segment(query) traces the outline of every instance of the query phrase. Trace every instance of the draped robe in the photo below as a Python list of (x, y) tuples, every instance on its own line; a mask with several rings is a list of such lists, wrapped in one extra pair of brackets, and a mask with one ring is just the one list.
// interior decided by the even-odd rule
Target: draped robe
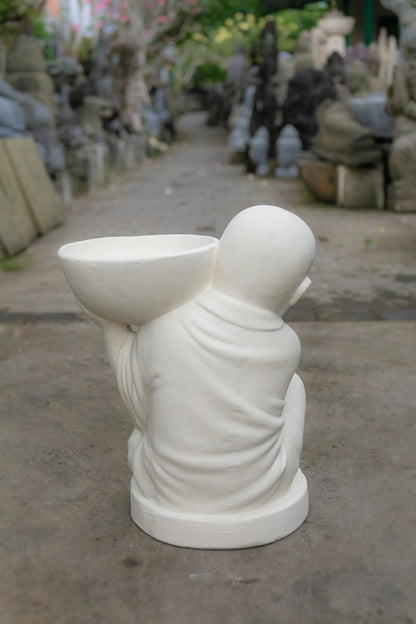
[(300, 345), (296, 334), (274, 313), (233, 298), (209, 287), (202, 295), (181, 307), (141, 327), (137, 334), (127, 335), (116, 357), (116, 373), (119, 390), (134, 420), (135, 428), (129, 442), (129, 462), (140, 495), (158, 505), (171, 510), (186, 510), (192, 513), (225, 513), (254, 509), (267, 504), (288, 489), (298, 468), (303, 435), (305, 400), (302, 381), (295, 373), (300, 358)]

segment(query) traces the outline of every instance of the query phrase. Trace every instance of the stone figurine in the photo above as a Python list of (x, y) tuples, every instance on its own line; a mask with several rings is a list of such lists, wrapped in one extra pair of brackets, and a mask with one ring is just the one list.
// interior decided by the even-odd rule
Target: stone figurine
[(275, 171), (275, 177), (283, 179), (292, 179), (297, 178), (299, 174), (296, 162), (297, 157), (302, 150), (302, 144), (297, 131), (292, 125), (286, 125), (282, 130), (276, 142), (276, 150), (277, 160), (279, 164)]
[(393, 84), (388, 94), (387, 105), (388, 112), (396, 116), (395, 132), (389, 158), (389, 167), (392, 183), (389, 189), (389, 195), (388, 202), (391, 208), (398, 212), (410, 212), (416, 210), (416, 59), (403, 62), (395, 68)]
[(370, 93), (370, 75), (369, 71), (362, 61), (356, 59), (347, 67), (345, 75), (345, 80), (348, 91), (351, 96), (360, 97), (367, 97)]
[(328, 100), (322, 103), (317, 110), (318, 130), (313, 140), (312, 151), (318, 156), (335, 164), (342, 164), (349, 167), (357, 167), (374, 165), (380, 163), (382, 159), (382, 153), (376, 142), (371, 129), (360, 123), (348, 105), (342, 102), (332, 102)]
[(401, 29), (401, 35), (400, 39), (402, 56), (404, 60), (408, 60), (412, 58), (416, 58), (416, 0), (381, 0), (382, 5), (395, 13), (399, 18)]
[(308, 149), (311, 145), (313, 137), (318, 132), (318, 125), (316, 112), (320, 104), (325, 100), (336, 100), (337, 94), (330, 78), (326, 72), (313, 69), (302, 69), (295, 74), (289, 82), (287, 96), (283, 105), (283, 112), (284, 124), (291, 124), (297, 129), (304, 149)]
[[(281, 318), (311, 284), (308, 275), (315, 253), (315, 240), (308, 226), (294, 214), (273, 206), (254, 206), (239, 213), (229, 224), (220, 240), (193, 235), (125, 237), (84, 241), (63, 246), (59, 253), (66, 277), (88, 316), (102, 328), (110, 362), (117, 378), (118, 387), (135, 425), (128, 443), (128, 462), (133, 475), (131, 482), (131, 513), (136, 524), (153, 537), (172, 544), (198, 548), (239, 548), (269, 543), (298, 529), (308, 514), (308, 485), (299, 465), (304, 426), (305, 396), (303, 384), (296, 372), (300, 354), (299, 338)], [(130, 323), (141, 325), (137, 332), (131, 329)]]
[(5, 79), (11, 84), (13, 88), (32, 97), (47, 106), (51, 113), (51, 124), (53, 127), (55, 110), (53, 82), (47, 71), (47, 66), (39, 46), (34, 39), (21, 33), (16, 39), (8, 50), (6, 62), (6, 70)]
[(256, 176), (264, 177), (269, 174), (269, 163), (268, 161), (269, 155), (270, 137), (269, 130), (264, 126), (260, 126), (254, 135), (249, 141), (249, 149), (248, 151), (250, 160), (254, 164)]
[(277, 101), (274, 86), (274, 78), (278, 70), (277, 37), (277, 33), (275, 23), (271, 21), (267, 21), (260, 37), (260, 61), (258, 71), (255, 78), (256, 88), (253, 100), (252, 114), (250, 122), (250, 136), (253, 137), (259, 128), (263, 126), (267, 128), (269, 135), (269, 140), (272, 141), (275, 134), (275, 127), (277, 108)]

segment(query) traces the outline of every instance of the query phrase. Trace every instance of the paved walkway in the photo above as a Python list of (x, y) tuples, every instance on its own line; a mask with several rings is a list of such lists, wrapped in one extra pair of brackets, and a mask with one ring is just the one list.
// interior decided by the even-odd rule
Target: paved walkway
[[(315, 205), (298, 181), (257, 180), (247, 177), (239, 167), (228, 165), (224, 132), (204, 127), (200, 113), (183, 118), (180, 129), (182, 140), (162, 159), (150, 162), (116, 186), (75, 202), (64, 224), (36, 242), (23, 257), (26, 269), (15, 273), (0, 272), (0, 425), (2, 448), (0, 459), (1, 500), (0, 535), (0, 617), (1, 624), (194, 624), (411, 623), (416, 621), (415, 568), (414, 432), (416, 415), (414, 393), (416, 326), (416, 215), (399, 215), (387, 212), (353, 212)], [(307, 296), (291, 313), (291, 321), (302, 342), (301, 374), (306, 384), (308, 409), (302, 465), (309, 481), (311, 508), (307, 522), (289, 538), (262, 548), (225, 552), (178, 549), (155, 541), (136, 528), (129, 518), (129, 477), (124, 449), (131, 427), (107, 363), (100, 333), (81, 317), (59, 269), (55, 252), (65, 242), (102, 235), (189, 232), (220, 235), (230, 218), (241, 209), (257, 203), (277, 204), (296, 212), (312, 227), (318, 242), (318, 257), (312, 273), (313, 284)]]

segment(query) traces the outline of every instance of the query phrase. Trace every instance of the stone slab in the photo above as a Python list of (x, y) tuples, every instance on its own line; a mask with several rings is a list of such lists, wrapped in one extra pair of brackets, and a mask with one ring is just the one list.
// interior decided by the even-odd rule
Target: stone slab
[(337, 165), (337, 197), (336, 201), (337, 205), (348, 208), (362, 208), (383, 210), (385, 206), (384, 179), (383, 170), (381, 166), (376, 167), (350, 168), (343, 165)]
[(3, 143), (32, 217), (39, 232), (43, 234), (63, 220), (63, 207), (56, 194), (51, 181), (42, 162), (35, 144), (31, 137), (25, 137), (21, 139), (5, 139)]
[(6, 250), (10, 253), (15, 253), (20, 250), (25, 248), (38, 234), (38, 230), (29, 210), (24, 194), (16, 176), (16, 173), (10, 161), (8, 152), (6, 148), (6, 144), (11, 141), (20, 141), (23, 139), (2, 139), (0, 142), (0, 187), (2, 191), (2, 197), (0, 197), (0, 235)]

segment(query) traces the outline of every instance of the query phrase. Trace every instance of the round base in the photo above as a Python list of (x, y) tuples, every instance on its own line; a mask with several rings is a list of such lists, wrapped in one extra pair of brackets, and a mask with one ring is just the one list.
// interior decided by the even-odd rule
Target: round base
[(133, 478), (131, 482), (131, 515), (133, 520), (141, 529), (158, 540), (171, 544), (184, 547), (206, 549), (229, 549), (253, 547), (269, 543), (285, 537), (297, 529), (304, 521), (308, 513), (308, 491), (306, 478), (299, 468), (290, 488), (285, 495), (263, 507), (251, 511), (225, 514), (213, 514), (181, 513), (165, 509), (142, 497)]

